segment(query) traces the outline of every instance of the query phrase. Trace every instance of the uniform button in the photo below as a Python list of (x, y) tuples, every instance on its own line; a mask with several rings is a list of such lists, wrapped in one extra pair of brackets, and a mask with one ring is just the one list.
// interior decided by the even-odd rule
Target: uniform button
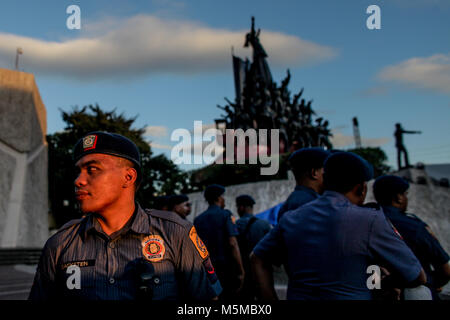
[(110, 278), (109, 281), (110, 284), (114, 284), (115, 283), (115, 279), (114, 278)]
[(160, 283), (160, 279), (158, 278), (154, 278), (154, 282), (155, 284), (159, 284)]
[(110, 242), (109, 245), (110, 248), (113, 249), (115, 248), (115, 244), (112, 242)]

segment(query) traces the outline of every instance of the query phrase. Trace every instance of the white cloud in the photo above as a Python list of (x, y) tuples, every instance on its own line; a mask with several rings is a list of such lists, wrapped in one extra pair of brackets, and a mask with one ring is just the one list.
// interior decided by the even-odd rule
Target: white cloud
[[(339, 129), (333, 129), (332, 131), (333, 135), (330, 139), (331, 143), (332, 143), (334, 148), (351, 148), (355, 147), (355, 143), (353, 135), (346, 135), (342, 133)], [(383, 145), (389, 142), (390, 138), (386, 137), (374, 138), (367, 138), (361, 137), (361, 143), (363, 147), (378, 147)]]
[[(230, 49), (233, 45), (237, 55), (250, 56), (251, 50), (242, 48), (247, 30), (234, 31), (207, 27), (191, 21), (165, 20), (149, 15), (138, 15), (125, 20), (106, 18), (100, 22), (84, 22), (80, 38), (60, 41), (48, 41), (6, 33), (0, 33), (0, 65), (9, 66), (14, 58), (17, 46), (23, 48), (24, 53), (21, 57), (21, 67), (30, 72), (88, 80), (101, 79), (111, 77), (131, 77), (159, 73), (172, 73), (185, 74), (223, 70), (229, 70), (231, 64)], [(336, 55), (336, 49), (301, 39), (298, 37), (277, 32), (262, 30), (260, 37), (261, 41), (269, 55), (270, 64), (284, 68), (314, 63), (329, 59)]]
[(161, 144), (154, 142), (150, 142), (149, 144), (151, 148), (160, 149), (171, 150), (172, 148), (172, 146), (168, 145)]
[(147, 126), (145, 129), (144, 135), (146, 136), (155, 137), (163, 137), (167, 136), (167, 127), (161, 126)]
[(414, 57), (395, 65), (386, 67), (379, 72), (378, 78), (384, 81), (395, 81), (410, 86), (450, 94), (450, 54), (436, 54), (429, 57), (422, 58), (420, 57)]

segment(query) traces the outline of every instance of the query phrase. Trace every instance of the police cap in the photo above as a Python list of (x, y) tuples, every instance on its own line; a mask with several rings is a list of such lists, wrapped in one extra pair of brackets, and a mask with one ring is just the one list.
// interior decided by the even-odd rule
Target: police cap
[(154, 203), (153, 205), (154, 209), (161, 210), (166, 210), (168, 206), (169, 202), (169, 196), (158, 196), (154, 198), (153, 203)]
[(97, 153), (110, 155), (127, 159), (134, 163), (139, 170), (141, 166), (140, 155), (138, 148), (133, 141), (119, 134), (96, 131), (87, 134), (80, 139), (78, 141), (75, 145), (73, 154), (74, 162), (76, 162), (85, 155)]
[(330, 154), (329, 152), (322, 148), (316, 147), (311, 147), (309, 148), (303, 148), (296, 151), (292, 153), (288, 159), (288, 161), (296, 177), (302, 173), (308, 172), (313, 169), (317, 169), (322, 168), (325, 160)]
[(241, 195), (236, 198), (236, 204), (238, 207), (241, 206), (250, 207), (254, 205), (255, 203), (255, 201), (251, 196), (247, 195)]
[(215, 200), (225, 192), (225, 188), (222, 186), (217, 184), (214, 184), (207, 186), (204, 192), (204, 196), (205, 198), (208, 202), (213, 201)]
[(176, 205), (189, 201), (189, 200), (188, 196), (182, 194), (180, 195), (172, 195), (168, 197), (168, 204), (169, 210), (173, 209)]
[(348, 192), (356, 185), (372, 179), (373, 175), (373, 167), (366, 160), (354, 153), (350, 152), (335, 152), (326, 159), (324, 166), (324, 181), (325, 189), (340, 192)]
[(375, 181), (373, 186), (373, 190), (375, 198), (379, 204), (384, 205), (390, 205), (392, 200), (399, 194), (406, 192), (409, 188), (409, 183), (404, 179), (400, 177), (392, 175), (385, 175), (378, 177)]

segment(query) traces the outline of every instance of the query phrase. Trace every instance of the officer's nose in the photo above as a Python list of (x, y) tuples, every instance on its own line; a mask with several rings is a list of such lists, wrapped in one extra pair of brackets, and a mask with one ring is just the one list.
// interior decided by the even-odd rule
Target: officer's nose
[(81, 171), (79, 172), (78, 172), (76, 177), (74, 181), (75, 186), (78, 188), (87, 184), (86, 178), (86, 174)]

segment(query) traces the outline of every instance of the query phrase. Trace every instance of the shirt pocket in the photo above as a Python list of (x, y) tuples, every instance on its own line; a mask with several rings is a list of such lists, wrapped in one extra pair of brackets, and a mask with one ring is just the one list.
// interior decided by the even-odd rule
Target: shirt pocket
[(62, 268), (60, 269), (58, 278), (59, 278), (58, 282), (60, 289), (62, 293), (62, 298), (68, 297), (72, 298), (87, 299), (95, 299), (96, 273), (95, 266), (80, 266), (76, 264), (67, 264)]

